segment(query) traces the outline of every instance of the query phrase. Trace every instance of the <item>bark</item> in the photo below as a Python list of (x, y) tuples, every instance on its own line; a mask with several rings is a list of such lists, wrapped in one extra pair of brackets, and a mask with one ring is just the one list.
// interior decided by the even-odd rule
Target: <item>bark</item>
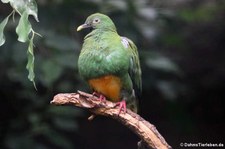
[(73, 105), (78, 107), (85, 108), (92, 112), (94, 114), (93, 115), (89, 117), (89, 121), (93, 119), (95, 115), (100, 115), (112, 118), (120, 122), (127, 127), (131, 129), (134, 133), (138, 135), (141, 140), (138, 144), (138, 148), (141, 149), (147, 148), (164, 149), (168, 149), (172, 147), (170, 146), (169, 146), (165, 140), (157, 130), (155, 126), (142, 118), (141, 116), (135, 113), (128, 109), (127, 109), (126, 113), (122, 111), (122, 112), (119, 113), (119, 108), (115, 105), (116, 104), (106, 100), (104, 101), (100, 101), (97, 97), (90, 94), (84, 92), (78, 91), (78, 93), (63, 93), (55, 95), (53, 101), (52, 99), (51, 104), (60, 105)]

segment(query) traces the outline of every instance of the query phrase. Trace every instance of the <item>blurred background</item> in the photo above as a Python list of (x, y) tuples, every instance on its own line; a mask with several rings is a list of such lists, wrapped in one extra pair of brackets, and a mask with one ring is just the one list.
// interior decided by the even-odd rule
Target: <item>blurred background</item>
[[(80, 90), (89, 92), (88, 86), (83, 82), (78, 73), (77, 66), (77, 61), (83, 40), (88, 31), (76, 32), (77, 26), (85, 22), (86, 17), (93, 13), (98, 12), (104, 13), (110, 16), (116, 25), (119, 34), (130, 38), (135, 42), (139, 50), (143, 76), (143, 91), (140, 103), (140, 115), (155, 125), (160, 133), (173, 148), (180, 148), (180, 143), (221, 143), (225, 144), (224, 122), (225, 118), (225, 0), (169, 0), (165, 1), (159, 0), (67, 0), (36, 0), (38, 7), (39, 23), (30, 17), (34, 30), (44, 37), (35, 36), (35, 70), (37, 91), (27, 77), (28, 72), (25, 67), (27, 62), (27, 45), (18, 42), (15, 30), (18, 21), (17, 14), (14, 21), (10, 20), (5, 31), (6, 37), (6, 43), (0, 49), (0, 149), (111, 149), (118, 148), (137, 149), (136, 143), (140, 139), (129, 130), (116, 121), (103, 117), (97, 117), (91, 122), (87, 120), (90, 113), (85, 110), (69, 106), (55, 106), (49, 104), (55, 94), (59, 93), (74, 92)], [(0, 18), (1, 22), (12, 10), (11, 5), (0, 3)]]

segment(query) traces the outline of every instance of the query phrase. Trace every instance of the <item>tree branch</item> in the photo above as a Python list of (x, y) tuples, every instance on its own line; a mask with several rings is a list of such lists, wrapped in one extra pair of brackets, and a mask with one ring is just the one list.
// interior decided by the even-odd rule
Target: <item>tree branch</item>
[[(63, 93), (55, 95), (53, 101), (52, 99), (51, 104), (59, 105), (63, 105), (67, 104), (89, 109), (93, 114), (106, 116), (117, 120), (129, 128), (140, 137), (142, 141), (141, 140), (138, 144), (139, 148), (143, 148), (143, 144), (146, 144), (147, 148), (165, 149), (169, 149), (171, 148), (157, 130), (156, 127), (145, 120), (137, 114), (128, 109), (126, 113), (122, 112), (118, 115), (119, 111), (119, 108), (113, 103), (109, 101), (104, 101), (104, 102), (97, 100), (99, 99), (91, 94), (90, 94), (79, 91), (77, 92), (79, 93)], [(93, 119), (93, 116), (91, 116), (90, 119)]]

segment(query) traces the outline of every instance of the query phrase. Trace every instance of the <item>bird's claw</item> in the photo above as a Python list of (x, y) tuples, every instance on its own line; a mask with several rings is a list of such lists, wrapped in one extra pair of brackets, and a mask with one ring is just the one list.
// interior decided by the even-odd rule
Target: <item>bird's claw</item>
[(125, 114), (127, 110), (126, 105), (126, 101), (122, 100), (122, 101), (116, 103), (116, 106), (119, 106), (119, 111), (118, 116), (121, 112), (122, 110)]
[(97, 92), (93, 92), (92, 94), (93, 96), (97, 96), (99, 101), (103, 101), (102, 102), (106, 100), (106, 97), (103, 95)]
[(104, 95), (100, 94), (99, 100), (101, 101), (105, 101), (106, 99), (106, 97)]

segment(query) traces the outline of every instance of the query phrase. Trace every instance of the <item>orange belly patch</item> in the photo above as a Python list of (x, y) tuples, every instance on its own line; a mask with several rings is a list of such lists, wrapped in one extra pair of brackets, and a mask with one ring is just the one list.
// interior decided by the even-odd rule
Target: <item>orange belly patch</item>
[(107, 75), (102, 77), (89, 80), (88, 82), (91, 87), (91, 88), (100, 93), (104, 95), (108, 98), (114, 102), (118, 102), (120, 99), (119, 100), (121, 87), (121, 82), (120, 78), (117, 77), (112, 75)]

